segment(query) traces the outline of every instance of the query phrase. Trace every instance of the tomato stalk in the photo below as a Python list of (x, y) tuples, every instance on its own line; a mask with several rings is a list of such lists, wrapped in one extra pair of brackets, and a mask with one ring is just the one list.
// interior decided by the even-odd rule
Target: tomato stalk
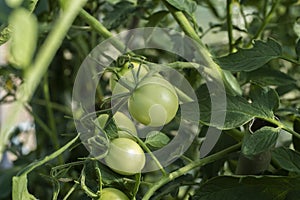
[(218, 160), (237, 150), (241, 147), (241, 142), (230, 147), (211, 155), (206, 157), (202, 159), (197, 160), (173, 172), (164, 177), (150, 187), (146, 194), (144, 195), (143, 200), (149, 200), (154, 193), (161, 187), (166, 184), (172, 181), (181, 176), (194, 169), (205, 165)]
[[(43, 89), (44, 95), (46, 102), (46, 108), (49, 122), (51, 131), (50, 137), (54, 146), (55, 149), (59, 149), (59, 143), (58, 136), (54, 114), (50, 104), (51, 104), (51, 99), (50, 95), (48, 78), (47, 73), (46, 73), (44, 77), (43, 85)], [(61, 154), (58, 158), (60, 164), (61, 164), (65, 161), (62, 160), (64, 160), (62, 155)]]
[(264, 19), (258, 30), (253, 37), (249, 40), (248, 44), (246, 44), (246, 47), (252, 46), (251, 45), (253, 41), (254, 40), (260, 37), (265, 28), (272, 18), (273, 13), (274, 13), (277, 8), (279, 4), (280, 0), (275, 0), (275, 3), (273, 3), (271, 8), (269, 12), (267, 14), (266, 11), (266, 6), (268, 2), (269, 1), (265, 1), (265, 8)]
[(113, 36), (111, 32), (102, 24), (94, 17), (87, 12), (83, 9), (80, 12), (80, 17), (81, 17), (97, 32), (106, 39), (110, 38), (112, 39), (111, 41), (112, 43), (116, 48), (122, 52), (126, 49), (126, 47), (123, 43), (116, 39), (111, 36)]
[(196, 32), (191, 24), (183, 12), (178, 10), (165, 1), (163, 1), (164, 5), (166, 6), (173, 16), (186, 35), (193, 39), (196, 43), (197, 47), (197, 49), (196, 49), (203, 60), (200, 64), (204, 66), (203, 71), (206, 74), (213, 78), (217, 85), (221, 90), (225, 90), (225, 89), (231, 93), (234, 94), (238, 95), (233, 86), (226, 79), (222, 69), (221, 70), (220, 66), (213, 61), (212, 56), (205, 46), (202, 42), (199, 36)]

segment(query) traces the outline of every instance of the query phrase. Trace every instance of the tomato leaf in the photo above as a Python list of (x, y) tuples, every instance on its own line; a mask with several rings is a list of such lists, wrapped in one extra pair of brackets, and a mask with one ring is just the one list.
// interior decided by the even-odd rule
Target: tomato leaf
[(186, 0), (166, 0), (168, 3), (177, 9), (181, 11), (183, 11), (190, 15), (191, 17), (192, 15), (196, 10), (197, 6), (197, 5), (194, 1)]
[(270, 85), (275, 86), (283, 86), (295, 83), (297, 81), (290, 76), (278, 70), (275, 70), (269, 67), (263, 67), (256, 70), (249, 72), (241, 72), (239, 77), (242, 82), (243, 80), (243, 83), (251, 82), (256, 83), (260, 85), (266, 86)]
[(13, 177), (13, 189), (12, 194), (13, 199), (18, 200), (26, 199), (31, 200), (36, 200), (36, 198), (28, 192), (27, 187), (27, 174), (24, 174), (24, 175), (17, 177)]
[(294, 173), (300, 174), (300, 153), (297, 152), (287, 148), (281, 147), (279, 148), (277, 148), (272, 151), (272, 157), (275, 162), (283, 169), (292, 172), (296, 172)]
[(169, 12), (165, 10), (161, 10), (159, 11), (158, 11), (154, 13), (148, 18), (148, 23), (144, 26), (149, 27), (155, 27), (163, 18), (164, 20), (164, 18), (168, 13), (169, 15)]
[(247, 157), (251, 157), (271, 149), (273, 147), (274, 147), (278, 137), (280, 129), (266, 126), (259, 129), (252, 134), (246, 134), (243, 140), (242, 148), (241, 149), (243, 154)]
[(159, 149), (157, 148), (161, 148), (168, 144), (170, 140), (168, 136), (161, 132), (157, 131), (152, 131), (148, 133), (146, 137), (145, 143), (146, 145)]
[(133, 3), (126, 1), (121, 1), (119, 2), (113, 6), (113, 9), (108, 12), (105, 16), (104, 21), (104, 25), (109, 29), (114, 29), (125, 22), (127, 22), (128, 19), (135, 9), (135, 5)]
[[(249, 103), (245, 98), (238, 96), (234, 96), (227, 94), (222, 93), (221, 91), (215, 92), (209, 92), (206, 86), (202, 85), (197, 91), (198, 97), (198, 101), (200, 108), (200, 121), (204, 124), (216, 127), (220, 129), (226, 130), (238, 127), (248, 122), (252, 119), (256, 117), (261, 118), (273, 118), (273, 112), (268, 108), (259, 102), (256, 103), (257, 99), (253, 99), (253, 103)], [(225, 117), (226, 115), (225, 121), (220, 118)], [(214, 106), (212, 109), (212, 100)], [(262, 98), (260, 101), (264, 101)]]
[(267, 116), (272, 119), (274, 115), (273, 110), (277, 109), (279, 106), (279, 97), (276, 91), (273, 89), (266, 87), (261, 87), (257, 85), (251, 85), (250, 91), (249, 95), (253, 103), (251, 104), (254, 106), (262, 109), (262, 110), (265, 114)]
[(298, 199), (300, 194), (300, 177), (279, 177), (257, 176), (247, 176), (249, 177), (241, 176), (220, 176), (215, 178), (211, 179), (202, 185), (196, 192), (192, 199), (196, 200), (209, 200), (213, 199), (232, 200), (237, 200), (241, 199), (246, 200), (273, 200)]
[(277, 58), (281, 56), (282, 52), (281, 46), (274, 40), (272, 39), (268, 39), (267, 42), (260, 41), (256, 41), (251, 49), (238, 49), (238, 51), (237, 52), (223, 57), (217, 58), (215, 60), (220, 66), (221, 68), (234, 72), (247, 71), (252, 71), (261, 67), (271, 60), (275, 58)]

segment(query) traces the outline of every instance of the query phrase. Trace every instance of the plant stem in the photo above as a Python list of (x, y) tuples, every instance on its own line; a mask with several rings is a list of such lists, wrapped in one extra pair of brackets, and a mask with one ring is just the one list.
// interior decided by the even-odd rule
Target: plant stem
[(116, 39), (111, 36), (113, 36), (111, 32), (102, 24), (94, 17), (84, 10), (82, 9), (80, 12), (80, 17), (82, 17), (94, 30), (106, 39), (111, 38), (111, 41), (114, 46), (119, 50), (122, 52), (126, 49), (126, 47), (123, 43)]
[(227, 21), (227, 25), (228, 41), (229, 49), (229, 53), (232, 53), (234, 48), (233, 47), (233, 32), (232, 15), (232, 0), (228, 0), (225, 2), (227, 2), (226, 6), (226, 10), (227, 16), (226, 14)]
[[(268, 14), (266, 15), (264, 15), (264, 19), (261, 25), (256, 33), (250, 40), (246, 46), (247, 47), (249, 47), (251, 45), (252, 41), (260, 37), (266, 26), (268, 24), (272, 17), (273, 12), (274, 12), (279, 4), (280, 0), (275, 0), (275, 3), (273, 3), (271, 8)], [(265, 1), (266, 3), (268, 2), (266, 1)]]
[(300, 62), (299, 61), (294, 59), (287, 56), (283, 56), (285, 55), (279, 57), (279, 58), (287, 61), (297, 65), (300, 65)]
[(74, 191), (75, 191), (79, 184), (78, 183), (74, 183), (74, 184), (68, 192), (63, 199), (63, 200), (67, 200)]
[(171, 173), (167, 176), (162, 178), (162, 179), (157, 182), (150, 188), (149, 189), (145, 195), (144, 194), (143, 200), (147, 200), (150, 199), (153, 194), (161, 187), (169, 182), (174, 180), (179, 177), (185, 174), (195, 168), (200, 167), (207, 164), (215, 161), (220, 159), (224, 157), (230, 153), (235, 151), (239, 149), (241, 145), (241, 143), (236, 144), (228, 148), (218, 152), (214, 154), (199, 160), (193, 162)]
[[(51, 139), (53, 145), (55, 150), (57, 150), (60, 148), (59, 141), (57, 136), (57, 132), (55, 119), (53, 111), (51, 107), (51, 99), (50, 95), (48, 78), (47, 73), (46, 73), (44, 77), (43, 86), (44, 97), (46, 101), (46, 107), (49, 123), (51, 131), (50, 139)], [(63, 164), (64, 160), (62, 155), (61, 154), (58, 158), (60, 164)]]
[(210, 78), (214, 80), (214, 84), (221, 90), (225, 91), (225, 89), (231, 93), (233, 94), (237, 94), (236, 90), (233, 88), (236, 86), (232, 86), (230, 82), (229, 83), (225, 77), (225, 76), (223, 71), (218, 64), (217, 64), (213, 61), (212, 56), (205, 46), (189, 21), (186, 17), (183, 12), (178, 10), (172, 6), (167, 2), (163, 0), (164, 5), (166, 6), (173, 16), (174, 18), (180, 26), (184, 33), (196, 42), (196, 50), (201, 58), (201, 62), (200, 60), (198, 60), (199, 64), (203, 67), (204, 66), (202, 73), (203, 73)]
[(296, 137), (300, 139), (300, 134), (295, 131), (291, 129), (286, 125), (279, 121), (275, 119), (264, 118), (266, 119), (262, 119), (264, 120), (274, 124), (275, 125), (276, 125), (280, 128), (288, 132)]
[(166, 176), (167, 174), (163, 167), (159, 161), (148, 147), (140, 138), (136, 137), (135, 137), (137, 140), (139, 145), (148, 153), (149, 153), (149, 154), (155, 163), (158, 167), (161, 172), (162, 172), (163, 176)]

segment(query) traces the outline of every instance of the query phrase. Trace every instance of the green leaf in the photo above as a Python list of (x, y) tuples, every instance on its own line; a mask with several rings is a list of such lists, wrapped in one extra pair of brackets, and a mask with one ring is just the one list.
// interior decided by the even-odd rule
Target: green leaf
[(16, 177), (13, 177), (13, 187), (12, 196), (14, 200), (24, 200), (22, 199), (31, 200), (35, 200), (36, 198), (28, 192), (27, 187), (27, 174), (24, 174), (24, 175)]
[[(234, 96), (227, 94), (225, 94), (220, 91), (213, 91), (210, 93), (205, 85), (202, 85), (197, 91), (199, 105), (200, 107), (200, 121), (207, 125), (216, 127), (220, 129), (226, 130), (235, 128), (240, 126), (248, 122), (254, 118), (265, 118), (269, 119), (274, 117), (272, 114), (273, 112), (258, 103), (255, 103), (255, 99), (251, 104), (245, 98), (238, 96)], [(225, 121), (219, 118), (226, 115)], [(213, 101), (214, 108), (212, 108), (212, 101)], [(212, 100), (211, 95), (213, 98)]]
[(109, 29), (114, 29), (118, 27), (120, 25), (126, 23), (124, 22), (128, 22), (128, 17), (130, 17), (135, 9), (136, 8), (135, 5), (130, 2), (126, 1), (121, 1), (113, 6), (113, 10), (108, 12), (103, 20), (104, 20), (104, 25)]
[(196, 2), (188, 0), (166, 0), (166, 2), (167, 2), (174, 7), (179, 10), (185, 12), (191, 16), (192, 16), (192, 15), (196, 10), (197, 6)]
[(300, 174), (300, 153), (294, 151), (290, 149), (282, 147), (278, 148), (277, 148), (272, 151), (272, 157), (275, 162), (283, 169), (292, 172), (296, 172), (294, 173)]
[(240, 77), (239, 78), (245, 83), (252, 81), (250, 82), (256, 83), (260, 85), (267, 86), (269, 85), (274, 86), (283, 86), (295, 83), (297, 81), (290, 76), (278, 70), (273, 69), (268, 67), (262, 67), (262, 68), (249, 72), (244, 72), (240, 73)]
[(234, 72), (247, 71), (252, 71), (261, 67), (271, 60), (275, 58), (277, 58), (281, 56), (282, 52), (281, 46), (274, 40), (272, 39), (268, 39), (267, 42), (257, 41), (255, 42), (253, 47), (250, 49), (238, 49), (238, 51), (237, 52), (224, 57), (216, 58), (215, 61), (219, 64), (221, 68)]
[(269, 117), (269, 118), (273, 118), (274, 114), (273, 115), (273, 110), (277, 109), (279, 106), (279, 97), (276, 91), (273, 89), (266, 87), (261, 87), (257, 85), (251, 85), (250, 91), (249, 95), (253, 103), (252, 105), (257, 107), (261, 108), (264, 113), (265, 111), (265, 115)]
[(29, 66), (33, 57), (35, 51), (37, 40), (38, 34), (38, 30), (37, 21), (34, 15), (32, 15), (25, 9), (22, 8), (15, 10), (12, 14), (9, 19), (10, 26), (12, 31), (11, 35), (12, 39), (10, 49), (11, 55), (9, 58), (12, 63), (18, 68), (25, 68)]
[(118, 136), (118, 128), (115, 123), (112, 117), (111, 117), (106, 124), (104, 129), (107, 134), (107, 136), (111, 139), (117, 138)]
[(168, 13), (169, 15), (169, 12), (165, 10), (162, 10), (158, 11), (154, 13), (148, 18), (148, 23), (144, 26), (149, 27), (155, 27)]
[(252, 134), (246, 134), (246, 135), (243, 140), (242, 148), (241, 149), (243, 154), (247, 157), (251, 157), (263, 152), (269, 150), (274, 147), (278, 137), (280, 129), (266, 126), (259, 129)]
[(170, 140), (168, 136), (161, 132), (157, 131), (152, 131), (148, 133), (146, 137), (145, 144), (158, 149), (159, 148), (161, 148), (168, 144)]
[(215, 178), (211, 179), (202, 185), (196, 192), (192, 199), (197, 200), (216, 200), (220, 199), (225, 200), (285, 200), (294, 200), (299, 199), (300, 191), (300, 177), (279, 177), (257, 176), (247, 176), (249, 177), (241, 176), (220, 176)]

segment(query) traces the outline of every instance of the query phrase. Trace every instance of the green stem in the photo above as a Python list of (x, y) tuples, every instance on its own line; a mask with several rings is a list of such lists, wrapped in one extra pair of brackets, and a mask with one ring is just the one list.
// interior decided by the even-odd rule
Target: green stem
[(287, 56), (282, 55), (282, 56), (279, 57), (279, 58), (287, 61), (297, 65), (300, 65), (300, 62), (298, 60), (291, 58)]
[(233, 32), (232, 15), (232, 0), (228, 0), (225, 2), (227, 2), (226, 6), (226, 10), (227, 16), (226, 14), (227, 22), (227, 29), (228, 37), (229, 53), (232, 53), (234, 48), (233, 47)]
[(291, 129), (286, 125), (279, 121), (275, 119), (266, 118), (262, 118), (262, 119), (271, 123), (273, 123), (273, 124), (278, 126), (278, 128), (280, 128), (288, 132), (296, 137), (300, 139), (300, 134), (295, 131)]
[(106, 39), (111, 38), (111, 41), (114, 46), (119, 50), (122, 52), (126, 49), (126, 47), (123, 43), (116, 39), (111, 36), (113, 36), (111, 32), (102, 24), (94, 17), (84, 10), (82, 9), (80, 12), (80, 17), (84, 19), (94, 30)]
[(34, 162), (30, 164), (20, 171), (18, 172), (17, 176), (26, 175), (36, 168), (54, 159), (68, 149), (72, 144), (76, 142), (76, 141), (79, 137), (79, 133), (76, 137), (63, 146), (58, 150), (54, 152), (48, 156), (46, 156), (42, 159)]
[(219, 152), (199, 160), (193, 162), (171, 173), (167, 176), (162, 178), (162, 179), (157, 182), (150, 188), (149, 189), (145, 195), (144, 194), (143, 200), (147, 200), (151, 198), (151, 197), (159, 188), (168, 183), (185, 174), (195, 168), (200, 167), (209, 163), (213, 162), (222, 158), (226, 156), (230, 153), (235, 151), (239, 149), (241, 145), (241, 143), (239, 143), (237, 144), (232, 146)]
[(242, 141), (243, 137), (244, 137), (244, 133), (236, 129), (233, 129), (229, 130), (224, 130), (224, 134), (225, 133), (233, 138), (237, 141), (239, 142)]
[(74, 184), (70, 190), (68, 192), (63, 199), (63, 200), (67, 200), (70, 196), (76, 189), (78, 187), (78, 183), (74, 183)]
[[(44, 77), (43, 88), (44, 96), (46, 103), (46, 108), (49, 122), (50, 130), (51, 128), (51, 133), (50, 138), (54, 147), (55, 150), (57, 150), (60, 148), (59, 141), (57, 136), (57, 132), (55, 119), (53, 111), (51, 107), (51, 99), (50, 95), (48, 78), (47, 73), (46, 73)], [(60, 155), (58, 158), (60, 164), (62, 164), (64, 161), (63, 157)]]
[(147, 146), (140, 138), (136, 137), (135, 137), (137, 140), (139, 145), (148, 153), (149, 153), (149, 154), (159, 168), (160, 171), (162, 172), (163, 176), (166, 176), (167, 174), (163, 167), (159, 161), (152, 152)]
[(218, 82), (219, 85), (223, 86), (222, 73), (223, 73), (221, 68), (213, 61), (212, 56), (205, 46), (189, 21), (186, 17), (183, 12), (178, 10), (172, 6), (167, 2), (163, 0), (164, 5), (166, 6), (182, 29), (186, 35), (193, 39), (197, 44), (197, 50), (200, 56), (202, 57), (204, 66), (209, 68), (210, 69), (208, 73), (214, 80)]
[(55, 102), (48, 102), (44, 99), (32, 99), (31, 103), (36, 104), (42, 106), (46, 106), (47, 104), (49, 105), (51, 109), (56, 110), (65, 114), (66, 115), (72, 116), (72, 112), (68, 107), (61, 104), (59, 104)]
[(138, 193), (139, 188), (141, 183), (141, 173), (139, 173), (135, 175), (135, 181), (136, 179), (134, 187), (132, 194), (133, 192), (133, 198), (131, 199), (135, 200), (137, 198), (135, 198), (137, 193)]
[[(246, 46), (247, 47), (251, 46), (252, 41), (260, 37), (266, 26), (270, 21), (272, 19), (272, 15), (273, 13), (276, 9), (279, 4), (280, 0), (276, 0), (275, 3), (273, 3), (271, 8), (268, 14), (266, 15), (264, 15), (264, 19), (261, 25), (256, 33), (251, 39)], [(267, 2), (266, 0), (265, 2)]]

